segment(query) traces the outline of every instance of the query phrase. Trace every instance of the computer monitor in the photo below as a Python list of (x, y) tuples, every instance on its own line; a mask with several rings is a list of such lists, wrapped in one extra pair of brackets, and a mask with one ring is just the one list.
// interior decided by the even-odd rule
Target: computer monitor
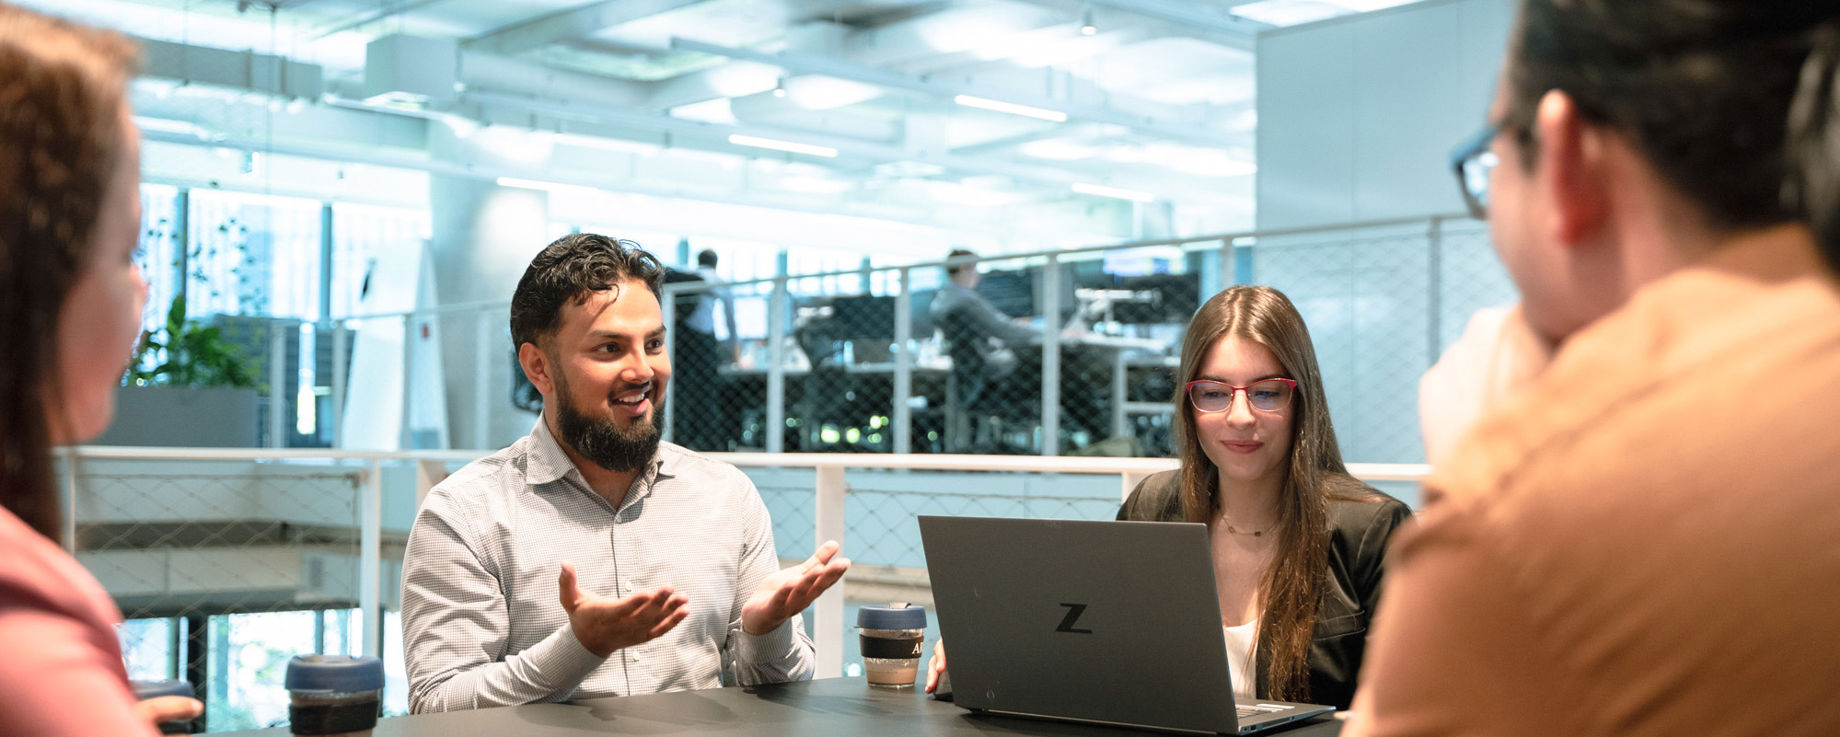
[(896, 297), (890, 296), (856, 295), (836, 296), (831, 303), (834, 334), (843, 339), (892, 342), (895, 334)]
[(915, 338), (921, 340), (931, 339), (936, 329), (931, 314), (931, 304), (937, 293), (937, 289), (915, 290), (911, 295), (912, 305), (911, 335)]
[(993, 271), (982, 274), (976, 291), (1006, 315), (1013, 317), (1032, 317), (1036, 315), (1033, 274), (1031, 270), (1016, 271)]

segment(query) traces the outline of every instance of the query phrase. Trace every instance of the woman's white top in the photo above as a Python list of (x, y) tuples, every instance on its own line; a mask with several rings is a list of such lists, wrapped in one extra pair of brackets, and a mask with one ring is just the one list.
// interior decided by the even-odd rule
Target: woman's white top
[(1256, 654), (1256, 642), (1258, 619), (1236, 626), (1222, 626), (1225, 634), (1228, 663), (1235, 697), (1250, 700), (1255, 700), (1256, 676), (1254, 659)]

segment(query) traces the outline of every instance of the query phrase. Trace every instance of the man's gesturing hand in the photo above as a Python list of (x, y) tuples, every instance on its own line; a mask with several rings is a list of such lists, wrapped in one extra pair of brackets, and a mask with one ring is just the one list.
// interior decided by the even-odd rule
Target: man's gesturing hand
[(582, 593), (577, 589), (575, 569), (569, 563), (563, 563), (559, 580), (560, 598), (563, 609), (567, 612), (573, 633), (587, 650), (600, 657), (606, 657), (616, 650), (647, 642), (666, 633), (687, 616), (687, 597), (675, 593), (668, 586), (649, 592), (642, 592), (617, 600)]
[(743, 608), (741, 617), (744, 632), (751, 635), (763, 635), (779, 627), (784, 621), (808, 607), (816, 598), (841, 578), (850, 565), (848, 559), (836, 557), (841, 545), (835, 541), (827, 541), (819, 546), (815, 554), (804, 562), (777, 572), (763, 581)]

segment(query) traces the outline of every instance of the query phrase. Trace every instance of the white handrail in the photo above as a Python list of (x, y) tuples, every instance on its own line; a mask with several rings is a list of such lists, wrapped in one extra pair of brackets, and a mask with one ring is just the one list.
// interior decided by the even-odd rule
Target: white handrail
[(472, 461), (495, 451), (480, 450), (437, 450), (373, 451), (369, 450), (293, 448), (281, 449), (259, 448), (93, 446), (54, 447), (53, 455), (92, 459), (167, 460), (328, 460)]

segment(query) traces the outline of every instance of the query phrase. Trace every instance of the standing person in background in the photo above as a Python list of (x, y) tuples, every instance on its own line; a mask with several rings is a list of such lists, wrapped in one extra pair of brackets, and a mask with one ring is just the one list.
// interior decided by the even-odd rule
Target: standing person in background
[(1455, 157), (1471, 208), (1488, 219), (1499, 254), (1521, 290), (1526, 325), (1557, 350), (1539, 375), (1483, 418), (1431, 475), (1421, 527), (1400, 539), (1349, 735), (1806, 736), (1840, 735), (1840, 702), (1831, 691), (1840, 667), (1840, 466), (1834, 417), (1840, 416), (1840, 291), (1832, 269), (1840, 257), (1840, 3), (1800, 0), (1524, 0), (1486, 129)]
[(0, 507), (0, 690), (0, 735), (152, 735), (157, 722), (194, 718), (202, 709), (196, 700), (174, 697), (135, 703), (114, 626), (122, 617), (107, 593), (57, 542), (64, 527), (49, 447), (83, 442), (103, 432), (113, 416), (115, 392), (137, 338), (147, 290), (134, 258), (139, 239), (139, 136), (126, 101), (126, 84), (134, 72), (137, 52), (127, 39), (0, 4)]
[(682, 328), (675, 335), (679, 381), (674, 395), (679, 402), (673, 412), (673, 438), (685, 446), (700, 451), (728, 451), (731, 410), (723, 406), (725, 382), (719, 371), (723, 353), (715, 331), (718, 302), (725, 320), (729, 361), (739, 361), (739, 352), (733, 302), (726, 288), (713, 286), (723, 281), (716, 270), (718, 256), (713, 250), (705, 249), (697, 253), (697, 267), (690, 282), (701, 281), (698, 291), (678, 298), (689, 305), (689, 314), (681, 316)]
[[(715, 320), (714, 315), (719, 302), (723, 315), (729, 361), (739, 363), (741, 356), (733, 298), (729, 288), (719, 287), (702, 293), (691, 321), (691, 327), (713, 337), (715, 333)], [(706, 282), (712, 285), (721, 284), (728, 281), (717, 272), (718, 254), (712, 249), (703, 249), (697, 253), (697, 274)]]
[[(1175, 405), (1180, 468), (1150, 476), (1138, 485), (1117, 513), (1120, 520), (1206, 523), (1235, 696), (1348, 706), (1355, 690), (1373, 610), (1380, 599), (1387, 543), (1411, 513), (1405, 505), (1349, 476), (1341, 457), (1308, 329), (1292, 303), (1279, 290), (1261, 286), (1234, 286), (1209, 299), (1192, 318), (1183, 341)], [(945, 665), (945, 647), (939, 643), (931, 663), (927, 689), (932, 692)], [(1147, 561), (1145, 575), (1154, 575), (1155, 561)]]

